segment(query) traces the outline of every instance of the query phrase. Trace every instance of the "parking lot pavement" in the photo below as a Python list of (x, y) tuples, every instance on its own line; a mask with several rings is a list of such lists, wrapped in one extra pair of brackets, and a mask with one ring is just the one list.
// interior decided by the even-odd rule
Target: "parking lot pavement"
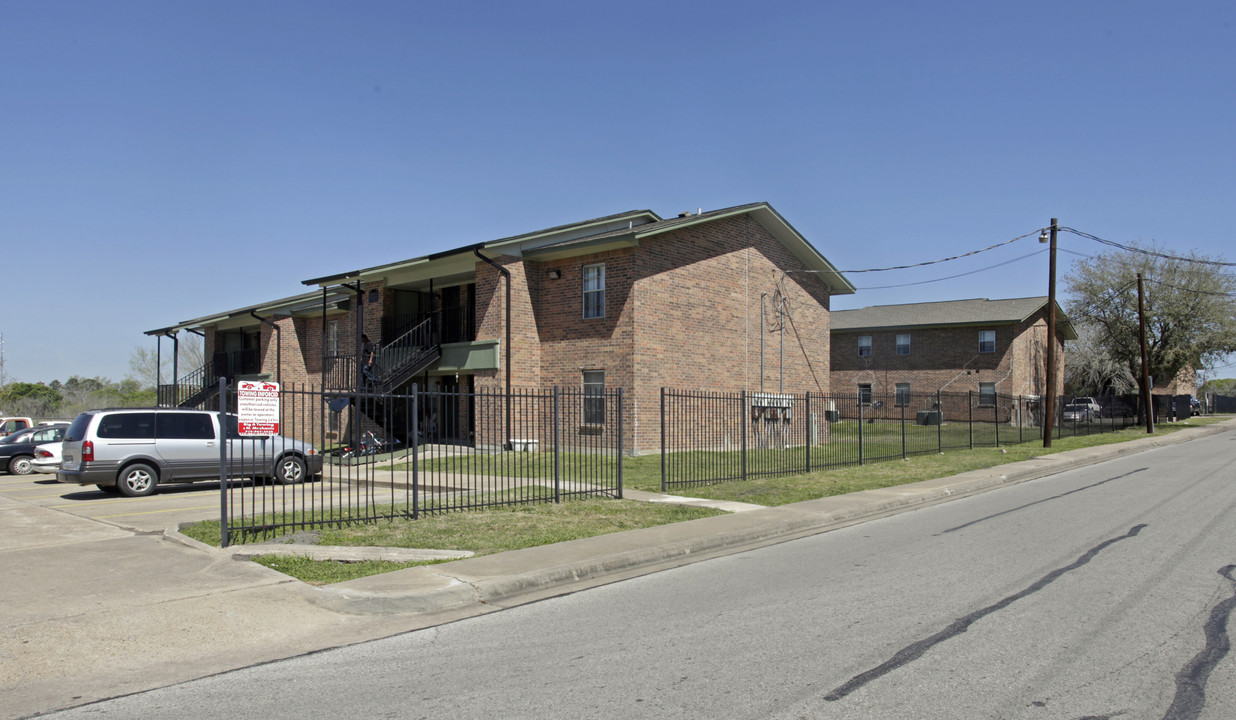
[(229, 553), (167, 540), (163, 529), (178, 522), (218, 516), (218, 484), (168, 489), (149, 498), (122, 498), (29, 476), (0, 476), (0, 650), (0, 718), (18, 718), (260, 663), (436, 624), (476, 611), (389, 617), (338, 613), (310, 600), (319, 590), (255, 563), (235, 561)]
[(160, 532), (179, 523), (219, 518), (219, 483), (205, 483), (161, 487), (155, 495), (142, 498), (127, 498), (103, 492), (93, 487), (58, 483), (51, 475), (40, 474), (23, 476), (0, 475), (0, 495), (51, 510), (94, 520), (139, 532)]

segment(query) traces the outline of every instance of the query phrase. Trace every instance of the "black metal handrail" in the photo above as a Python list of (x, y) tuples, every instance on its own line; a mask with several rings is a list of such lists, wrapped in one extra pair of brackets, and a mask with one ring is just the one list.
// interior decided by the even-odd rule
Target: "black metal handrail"
[(382, 345), (376, 353), (372, 366), (365, 374), (366, 380), (384, 390), (389, 391), (423, 368), (426, 362), (437, 358), (441, 354), (437, 318), (431, 315), (395, 339)]
[(215, 369), (215, 361), (208, 361), (202, 366), (184, 376), (174, 384), (160, 386), (158, 401), (160, 405), (167, 406), (196, 407), (200, 405), (218, 392), (217, 384), (218, 376)]

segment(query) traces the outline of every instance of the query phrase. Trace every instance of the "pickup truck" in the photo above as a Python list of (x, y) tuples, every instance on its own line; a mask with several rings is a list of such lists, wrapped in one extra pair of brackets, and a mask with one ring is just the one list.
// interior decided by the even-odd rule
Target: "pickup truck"
[(0, 417), (0, 438), (18, 431), (34, 426), (33, 420), (28, 417)]

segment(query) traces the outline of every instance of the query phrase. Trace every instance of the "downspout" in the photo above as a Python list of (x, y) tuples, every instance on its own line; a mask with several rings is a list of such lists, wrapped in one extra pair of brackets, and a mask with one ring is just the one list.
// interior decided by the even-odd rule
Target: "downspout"
[(281, 383), (281, 328), (276, 323), (258, 316), (255, 311), (250, 311), (249, 314), (260, 322), (268, 325), (274, 329), (276, 334), (276, 382)]
[(505, 429), (508, 437), (504, 439), (504, 446), (511, 438), (509, 436), (512, 428), (511, 385), (511, 344), (512, 340), (511, 317), (511, 276), (510, 271), (480, 253), (480, 248), (473, 248), (474, 255), (496, 269), (506, 279), (506, 316), (505, 365), (506, 425)]

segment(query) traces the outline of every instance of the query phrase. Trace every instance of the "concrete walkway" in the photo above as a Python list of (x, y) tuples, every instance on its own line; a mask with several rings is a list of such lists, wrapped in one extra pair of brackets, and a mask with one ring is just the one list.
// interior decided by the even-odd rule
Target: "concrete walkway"
[[(255, 664), (427, 627), (709, 558), (821, 532), (1054, 474), (1060, 471), (1236, 428), (1236, 419), (1208, 427), (1052, 455), (940, 479), (769, 508), (629, 491), (625, 496), (648, 501), (720, 506), (732, 514), (392, 572), (323, 587), (313, 587), (243, 559), (252, 548), (222, 550), (202, 545), (169, 528), (163, 534), (136, 532), (7, 498), (0, 498), (0, 626), (0, 718), (15, 718), (167, 685)], [(389, 548), (348, 548), (355, 558), (403, 558)], [(283, 544), (281, 552), (305, 552), (305, 546)], [(312, 552), (343, 553), (334, 548)]]

